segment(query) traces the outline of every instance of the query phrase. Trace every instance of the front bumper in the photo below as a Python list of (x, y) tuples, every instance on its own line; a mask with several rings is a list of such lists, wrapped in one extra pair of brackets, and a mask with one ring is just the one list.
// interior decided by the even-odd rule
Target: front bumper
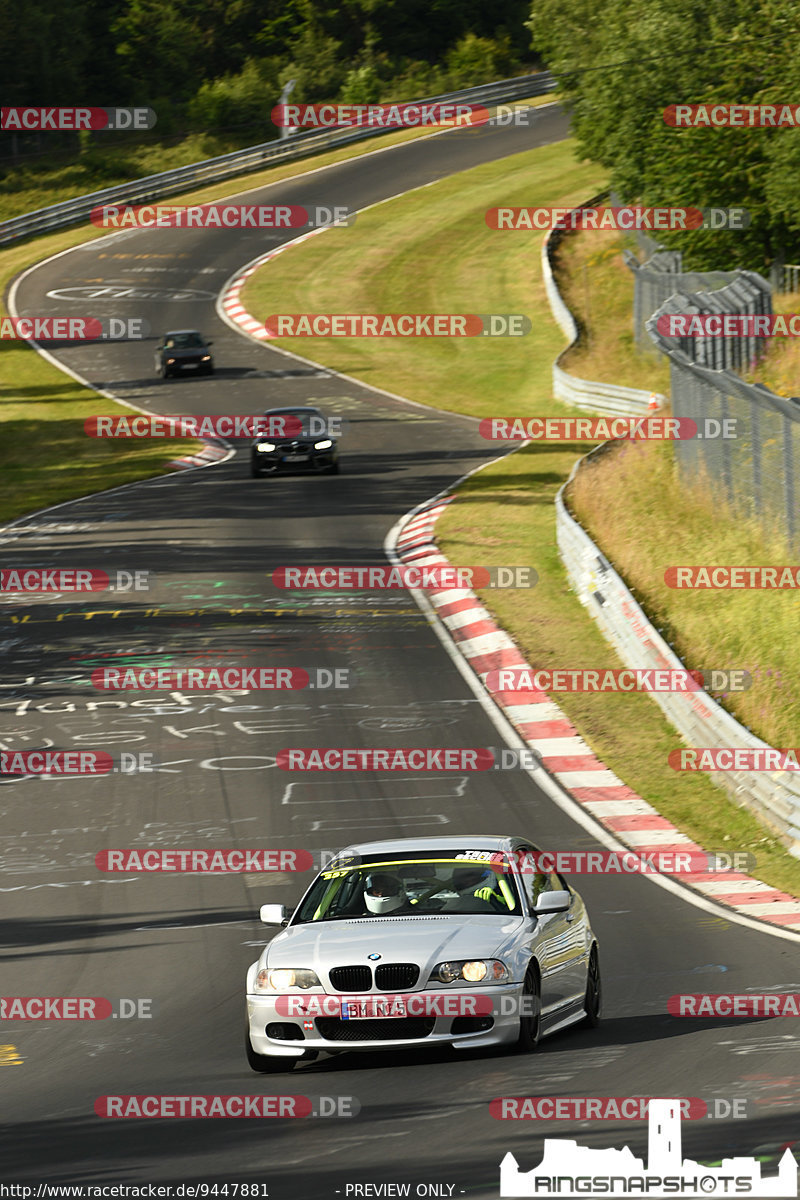
[[(416, 1008), (427, 1015), (357, 1020), (339, 1020), (334, 1014), (340, 1002), (349, 1000), (347, 994), (307, 994), (299, 999), (324, 1002), (325, 1015), (295, 1011), (287, 1016), (286, 1007), (287, 995), (281, 996), (282, 1012), (278, 1012), (278, 995), (247, 994), (247, 1016), (251, 1044), (256, 1054), (297, 1059), (309, 1051), (376, 1050), (396, 1048), (450, 1045), (456, 1048), (500, 1046), (514, 1043), (520, 1033), (518, 1003), (523, 987), (522, 982), (462, 991), (462, 995), (490, 997), (493, 1011), (485, 1016), (460, 1013), (459, 989), (435, 991), (427, 989), (401, 994), (412, 1012)], [(380, 993), (373, 993), (375, 1000), (381, 999)], [(289, 999), (298, 1000), (296, 992)], [(435, 1014), (438, 1006), (442, 1015)]]

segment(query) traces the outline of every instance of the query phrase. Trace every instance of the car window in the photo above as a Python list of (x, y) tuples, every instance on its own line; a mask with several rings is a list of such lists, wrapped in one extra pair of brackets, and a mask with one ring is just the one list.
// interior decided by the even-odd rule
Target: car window
[(540, 872), (526, 872), (522, 877), (531, 908), (535, 908), (539, 896), (546, 892), (565, 890), (565, 886), (560, 878), (556, 873)]
[(205, 342), (201, 334), (197, 332), (186, 332), (188, 333), (175, 334), (165, 341), (165, 348), (200, 348), (204, 346)]
[(445, 914), (521, 915), (520, 897), (514, 877), (500, 865), (446, 857), (427, 859), (380, 860), (322, 872), (303, 901), (293, 922), (299, 923), (361, 918)]
[[(316, 436), (322, 432), (325, 419), (320, 412), (315, 410), (311, 412), (307, 409), (286, 409), (282, 410), (269, 410), (263, 415), (301, 420), (301, 434), (307, 434), (311, 432)], [(314, 423), (313, 430), (311, 424), (312, 419)]]

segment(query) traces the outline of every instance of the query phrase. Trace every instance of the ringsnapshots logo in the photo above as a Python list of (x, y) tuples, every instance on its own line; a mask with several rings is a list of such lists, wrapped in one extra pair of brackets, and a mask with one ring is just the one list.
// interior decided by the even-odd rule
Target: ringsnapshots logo
[(32, 132), (97, 130), (116, 131), (138, 131), (154, 128), (157, 118), (155, 111), (149, 107), (123, 108), (83, 107), (5, 107), (0, 108), (0, 131)]
[(485, 124), (491, 119), (488, 109), (480, 105), (460, 103), (340, 104), (278, 104), (271, 111), (271, 121), (279, 128), (317, 129), (322, 128), (345, 127), (395, 129), (406, 128), (458, 128)]
[(189, 206), (159, 204), (99, 206), (91, 210), (90, 221), (97, 228), (114, 230), (134, 228), (163, 229), (283, 229), (321, 228), (354, 224), (356, 215), (346, 207), (334, 204), (307, 207), (300, 205), (209, 204)]
[(737, 1195), (797, 1197), (797, 1161), (787, 1147), (780, 1161), (777, 1175), (762, 1178), (762, 1164), (753, 1157), (723, 1158), (719, 1166), (711, 1167), (684, 1157), (681, 1136), (682, 1101), (678, 1098), (653, 1099), (649, 1103), (648, 1161), (634, 1157), (628, 1146), (621, 1149), (580, 1147), (575, 1140), (545, 1139), (540, 1165), (528, 1171), (522, 1172), (514, 1155), (507, 1152), (500, 1165), (500, 1197), (561, 1197), (579, 1195), (674, 1197), (699, 1199), (711, 1196)]
[(737, 127), (762, 128), (797, 127), (800, 123), (800, 106), (795, 104), (767, 104), (749, 105), (735, 103), (731, 104), (692, 104), (667, 106), (662, 113), (665, 124), (677, 128), (724, 128)]
[(632, 206), (570, 207), (492, 207), (485, 214), (485, 223), (490, 229), (502, 231), (584, 230), (623, 232), (639, 231), (714, 230), (742, 230), (748, 228), (751, 220), (750, 212), (741, 208), (652, 207)]
[(273, 314), (267, 317), (264, 328), (269, 337), (420, 338), (426, 337), (439, 338), (520, 337), (530, 333), (532, 326), (530, 319), (522, 314), (397, 314), (335, 314), (307, 313), (303, 314)]

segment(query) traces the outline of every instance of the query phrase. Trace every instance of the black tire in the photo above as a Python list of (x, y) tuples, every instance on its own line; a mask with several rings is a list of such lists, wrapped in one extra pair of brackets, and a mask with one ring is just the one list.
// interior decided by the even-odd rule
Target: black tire
[(541, 992), (539, 975), (536, 967), (532, 962), (529, 966), (525, 976), (522, 995), (523, 999), (529, 996), (532, 1000), (533, 1014), (527, 1015), (524, 1011), (520, 1016), (520, 1030), (515, 1049), (522, 1053), (531, 1053), (537, 1050), (540, 1038), (541, 1020)]
[(251, 476), (255, 478), (261, 476), (262, 474), (261, 470), (256, 466), (256, 464), (251, 462)]
[(160, 377), (165, 380), (169, 378), (171, 373), (168, 368), (164, 365), (162, 365), (159, 371)]
[(587, 971), (587, 984), (584, 1004), (586, 1015), (582, 1024), (587, 1027), (596, 1028), (599, 1024), (601, 1019), (602, 1001), (602, 988), (597, 945), (592, 945)]
[(245, 1050), (248, 1064), (253, 1071), (259, 1073), (271, 1073), (288, 1072), (292, 1070), (296, 1060), (292, 1058), (288, 1058), (273, 1056), (267, 1056), (256, 1053), (253, 1049), (250, 1041), (249, 1030), (245, 1027)]
[(328, 473), (334, 475), (339, 473), (339, 463), (337, 459), (328, 469)]

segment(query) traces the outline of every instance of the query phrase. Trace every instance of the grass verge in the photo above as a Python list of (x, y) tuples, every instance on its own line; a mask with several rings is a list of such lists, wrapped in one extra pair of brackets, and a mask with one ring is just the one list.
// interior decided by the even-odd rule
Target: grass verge
[[(526, 312), (535, 318), (532, 334), (518, 341), (465, 340), (451, 344), (423, 340), (285, 339), (279, 343), (374, 385), (402, 393), (421, 403), (474, 416), (563, 415), (568, 411), (551, 400), (551, 362), (563, 347), (563, 338), (548, 310), (539, 265), (540, 239), (534, 235), (490, 232), (482, 219), (485, 209), (497, 204), (564, 205), (596, 193), (603, 183), (596, 169), (577, 164), (569, 141), (486, 165), (385, 204), (361, 216), (354, 230), (334, 230), (279, 257), (249, 279), (243, 303), (261, 319), (274, 312)], [(532, 565), (540, 577), (535, 591), (483, 591), (481, 599), (534, 665), (612, 667), (623, 665), (570, 589), (556, 551), (553, 501), (577, 457), (590, 447), (537, 443), (499, 461), (468, 480), (459, 488), (459, 501), (447, 509), (437, 524), (437, 538), (444, 553), (456, 564), (474, 563), (476, 547), (485, 565)], [(565, 695), (558, 696), (558, 703), (609, 767), (662, 813), (708, 850), (751, 850), (758, 858), (757, 878), (800, 896), (800, 864), (745, 810), (736, 808), (707, 777), (675, 774), (667, 765), (667, 755), (680, 741), (653, 701), (644, 695)]]
[[(127, 412), (66, 375), (26, 344), (0, 340), (0, 521), (7, 521), (43, 507), (163, 473), (169, 460), (199, 447), (199, 443), (185, 440), (157, 442), (90, 439), (82, 432), (85, 418), (111, 411)], [(220, 199), (242, 189), (254, 189), (425, 135), (412, 128), (267, 169), (170, 198), (171, 203), (196, 203)], [(106, 235), (92, 226), (82, 226), (27, 240), (0, 250), (0, 291), (5, 297), (11, 281), (26, 268), (54, 254)], [(28, 195), (25, 207), (35, 207), (73, 195), (73, 187), (61, 186), (57, 193)], [(164, 162), (150, 157), (141, 166), (146, 171), (179, 165), (177, 159)], [(215, 146), (192, 143), (191, 158), (214, 152)], [(526, 102), (536, 106), (553, 102), (552, 95)]]

